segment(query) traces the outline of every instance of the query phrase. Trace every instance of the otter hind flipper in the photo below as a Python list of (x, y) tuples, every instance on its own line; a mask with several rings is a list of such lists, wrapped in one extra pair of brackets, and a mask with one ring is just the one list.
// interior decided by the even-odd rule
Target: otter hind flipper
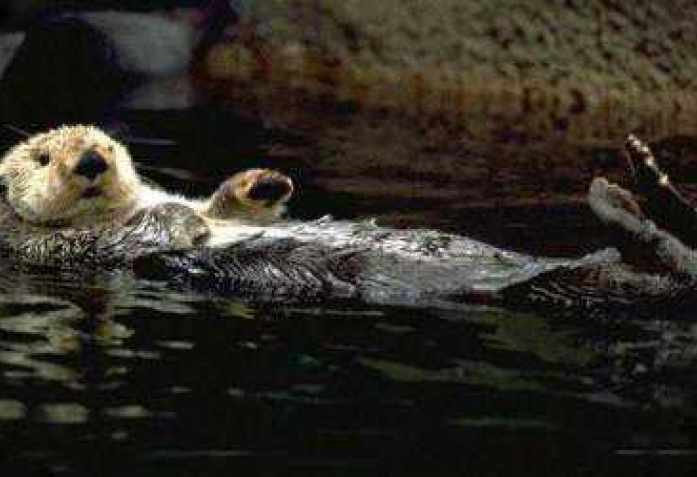
[(625, 151), (637, 190), (646, 200), (645, 210), (648, 216), (660, 227), (665, 229), (690, 247), (697, 248), (697, 212), (689, 202), (672, 184), (668, 176), (660, 167), (650, 148), (634, 136), (630, 134), (625, 143)]
[[(621, 250), (624, 261), (648, 270), (673, 273), (697, 278), (697, 251), (686, 245), (678, 238), (655, 224), (652, 220), (643, 217), (631, 193), (615, 184), (611, 184), (605, 178), (597, 178), (592, 181), (588, 196), (589, 205), (597, 217), (612, 229), (616, 237), (616, 243)], [(633, 253), (639, 251), (639, 256)]]

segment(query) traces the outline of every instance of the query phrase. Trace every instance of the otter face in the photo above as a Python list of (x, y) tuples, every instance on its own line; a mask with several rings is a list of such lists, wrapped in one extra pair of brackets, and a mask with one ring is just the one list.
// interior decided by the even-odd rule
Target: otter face
[(94, 126), (63, 126), (37, 135), (11, 149), (0, 162), (0, 177), (6, 188), (8, 202), (20, 217), (31, 223), (42, 224), (75, 225), (103, 220), (110, 220), (130, 210), (135, 205), (140, 182), (134, 169), (131, 157), (123, 146)]

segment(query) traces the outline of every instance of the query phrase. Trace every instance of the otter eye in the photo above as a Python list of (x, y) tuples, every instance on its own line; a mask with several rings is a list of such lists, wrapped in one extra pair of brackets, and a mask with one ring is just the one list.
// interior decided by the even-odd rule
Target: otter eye
[(39, 163), (43, 166), (46, 166), (50, 161), (50, 156), (48, 153), (44, 152), (38, 155), (37, 159)]

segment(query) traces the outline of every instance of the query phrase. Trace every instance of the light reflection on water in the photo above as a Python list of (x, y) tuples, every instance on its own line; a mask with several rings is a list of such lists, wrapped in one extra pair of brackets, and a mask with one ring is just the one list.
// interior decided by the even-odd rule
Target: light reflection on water
[[(5, 468), (19, 471), (46, 468), (59, 475), (83, 472), (86, 466), (110, 464), (115, 469), (140, 468), (176, 475), (192, 464), (216, 471), (219, 465), (248, 465), (250, 459), (263, 468), (336, 475), (426, 467), (432, 470), (465, 459), (493, 472), (487, 456), (506, 451), (512, 459), (528, 459), (516, 442), (551, 448), (560, 461), (585, 460), (590, 449), (611, 457), (615, 449), (694, 448), (696, 331), (691, 322), (604, 323), (520, 314), (482, 307), (446, 311), (380, 308), (345, 303), (308, 307), (245, 303), (239, 299), (186, 294), (127, 276), (55, 277), (6, 271), (13, 279), (2, 282), (0, 297), (0, 436)], [(541, 471), (547, 464), (528, 464)], [(168, 467), (182, 462), (182, 469)]]

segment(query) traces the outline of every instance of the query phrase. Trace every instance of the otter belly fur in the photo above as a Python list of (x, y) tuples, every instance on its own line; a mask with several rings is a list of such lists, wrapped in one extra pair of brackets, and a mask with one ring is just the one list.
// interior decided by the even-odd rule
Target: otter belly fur
[(0, 250), (6, 258), (22, 264), (72, 269), (127, 269), (139, 276), (215, 293), (237, 293), (266, 299), (311, 300), (332, 298), (355, 299), (385, 304), (450, 306), (473, 301), (519, 307), (552, 308), (616, 314), (618, 309), (633, 315), (645, 310), (692, 307), (695, 252), (634, 210), (631, 194), (601, 179), (594, 182), (589, 197), (593, 208), (602, 220), (623, 230), (627, 236), (655, 251), (664, 273), (658, 275), (622, 261), (618, 251), (610, 249), (572, 260), (533, 257), (501, 249), (463, 237), (432, 230), (399, 230), (381, 227), (371, 222), (337, 221), (327, 218), (305, 223), (277, 219), (292, 190), (292, 181), (274, 171), (252, 170), (231, 177), (208, 199), (192, 200), (143, 185), (133, 169), (126, 149), (95, 128), (74, 126), (39, 134), (9, 151), (0, 164), (0, 177), (7, 192), (0, 206)]

